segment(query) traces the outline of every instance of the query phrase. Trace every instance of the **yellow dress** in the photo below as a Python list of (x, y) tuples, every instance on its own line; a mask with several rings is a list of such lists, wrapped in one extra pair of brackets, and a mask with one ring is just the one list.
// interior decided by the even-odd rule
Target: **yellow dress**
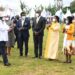
[(56, 59), (57, 54), (58, 50), (59, 36), (59, 29), (60, 27), (59, 23), (52, 23), (51, 27), (49, 27), (49, 29), (47, 39), (45, 50), (44, 58), (49, 59)]

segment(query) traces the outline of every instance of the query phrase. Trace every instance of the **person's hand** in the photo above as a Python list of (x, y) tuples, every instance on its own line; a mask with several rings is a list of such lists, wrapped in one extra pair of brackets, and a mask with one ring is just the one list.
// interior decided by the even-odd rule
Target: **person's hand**
[(23, 30), (25, 28), (22, 27), (18, 29), (20, 30), (19, 31)]
[(12, 31), (12, 28), (9, 28), (8, 32)]
[(25, 27), (22, 27), (22, 31), (24, 28)]
[(16, 27), (16, 24), (13, 24), (14, 27)]
[(35, 31), (35, 35), (38, 35), (40, 33), (36, 32)]
[(66, 33), (66, 29), (64, 27), (63, 32), (64, 33)]

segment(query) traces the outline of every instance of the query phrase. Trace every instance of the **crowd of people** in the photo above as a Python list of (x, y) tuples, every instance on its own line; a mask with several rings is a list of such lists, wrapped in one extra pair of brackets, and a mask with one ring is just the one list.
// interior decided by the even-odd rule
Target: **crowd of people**
[[(31, 18), (31, 19), (28, 17), (26, 17), (26, 13), (24, 12), (21, 13), (19, 17), (17, 14), (17, 16), (10, 18), (10, 16), (6, 17), (4, 17), (0, 15), (0, 54), (2, 55), (4, 64), (6, 66), (10, 66), (10, 63), (8, 61), (7, 55), (11, 55), (11, 48), (14, 47), (16, 41), (17, 43), (17, 47), (19, 50), (19, 55), (21, 56), (25, 55), (26, 58), (28, 56), (28, 52), (29, 46), (28, 48), (29, 39), (29, 35), (30, 37), (29, 32), (30, 28), (32, 28), (33, 34), (34, 50), (34, 54), (35, 54), (34, 58), (38, 58), (40, 59), (42, 58), (42, 54), (43, 46), (42, 48), (44, 33), (44, 29), (47, 28), (48, 32), (47, 40), (46, 42), (46, 46), (44, 52), (44, 58), (47, 59), (52, 60), (56, 60), (57, 58), (58, 51), (59, 41), (59, 35), (60, 25), (61, 27), (60, 22), (60, 20), (58, 16), (54, 16), (52, 20), (47, 20), (45, 17), (41, 16), (41, 11), (37, 11), (35, 17)], [(63, 51), (65, 55), (66, 59), (65, 63), (70, 63), (72, 62), (71, 57), (71, 56), (75, 54), (75, 27), (75, 18), (73, 16), (69, 16), (63, 20), (63, 29), (62, 29), (64, 36), (63, 47)], [(23, 48), (23, 44), (25, 47), (25, 51), (22, 50), (24, 50)], [(25, 52), (24, 54), (22, 53)]]

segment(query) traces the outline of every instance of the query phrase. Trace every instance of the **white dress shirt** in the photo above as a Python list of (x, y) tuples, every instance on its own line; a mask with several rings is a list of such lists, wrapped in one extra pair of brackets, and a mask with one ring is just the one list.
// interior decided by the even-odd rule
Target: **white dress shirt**
[(24, 21), (23, 19), (22, 22), (22, 26), (23, 28)]
[(41, 16), (39, 16), (38, 18), (37, 16), (36, 22), (38, 23), (39, 20)]
[(25, 15), (23, 18), (22, 16), (22, 27), (23, 27), (25, 19)]
[(8, 41), (8, 34), (9, 26), (4, 22), (6, 21), (1, 21), (0, 19), (0, 41)]

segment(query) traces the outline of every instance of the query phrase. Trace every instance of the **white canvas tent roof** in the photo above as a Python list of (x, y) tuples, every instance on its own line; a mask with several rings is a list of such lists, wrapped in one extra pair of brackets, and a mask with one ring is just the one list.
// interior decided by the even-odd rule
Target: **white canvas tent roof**
[(64, 12), (63, 14), (62, 9), (59, 10), (54, 14), (60, 18), (60, 20), (63, 20)]
[(64, 14), (64, 18), (67, 18), (68, 16), (72, 16), (71, 12), (68, 8), (67, 11), (65, 15)]
[(75, 13), (71, 14), (75, 17)]
[(33, 17), (35, 17), (35, 10), (33, 9), (32, 8), (28, 16)]
[(41, 14), (41, 16), (46, 17), (50, 17), (51, 15), (52, 14), (48, 11), (47, 11), (44, 9)]

